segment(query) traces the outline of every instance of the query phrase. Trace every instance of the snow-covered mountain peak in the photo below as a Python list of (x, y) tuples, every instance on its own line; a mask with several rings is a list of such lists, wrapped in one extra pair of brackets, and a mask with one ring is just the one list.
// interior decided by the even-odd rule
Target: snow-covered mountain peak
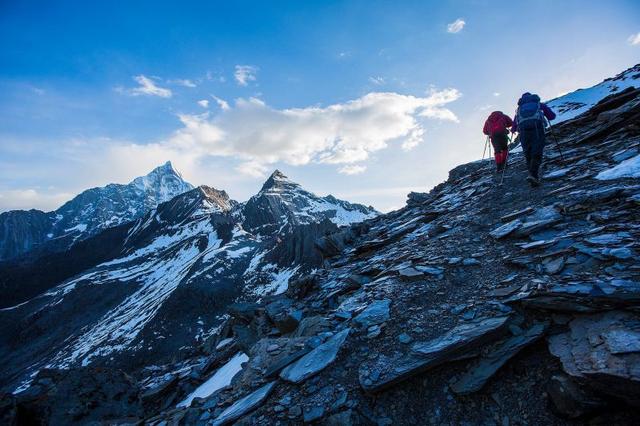
[(130, 184), (143, 191), (154, 193), (157, 203), (167, 201), (176, 195), (193, 189), (192, 185), (184, 180), (179, 172), (175, 170), (170, 161), (167, 161), (166, 163), (156, 168), (146, 175), (134, 179)]
[(265, 182), (262, 187), (260, 193), (269, 192), (277, 192), (288, 189), (291, 190), (298, 188), (301, 188), (299, 184), (289, 179), (285, 174), (280, 171), (276, 169)]
[[(7, 212), (0, 215), (0, 228), (11, 229), (5, 234), (0, 234), (0, 259), (8, 259), (21, 255), (34, 249), (51, 250), (56, 251), (65, 250), (75, 243), (101, 231), (139, 218), (162, 203), (167, 201), (194, 188), (190, 183), (186, 182), (169, 161), (144, 176), (138, 177), (128, 184), (109, 184), (103, 187), (92, 188), (84, 191), (53, 212), (23, 211)], [(5, 223), (18, 223), (14, 226), (4, 226)]]
[(244, 204), (242, 213), (245, 220), (244, 224), (249, 229), (263, 233), (269, 233), (279, 230), (288, 225), (297, 225), (313, 223), (328, 219), (335, 224), (340, 226), (362, 221), (376, 216), (377, 212), (372, 208), (339, 200), (332, 196), (320, 197), (306, 190), (299, 184), (291, 180), (280, 171), (276, 169), (263, 185), (261, 191)]

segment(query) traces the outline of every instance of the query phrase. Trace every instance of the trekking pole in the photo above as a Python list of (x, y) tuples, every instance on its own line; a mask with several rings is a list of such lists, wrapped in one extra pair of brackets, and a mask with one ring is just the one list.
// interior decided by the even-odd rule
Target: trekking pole
[(561, 159), (564, 164), (564, 160), (565, 161), (563, 153), (556, 135), (550, 129), (550, 132), (554, 139), (556, 143), (557, 148), (560, 154)]
[(505, 158), (504, 167), (503, 167), (501, 179), (499, 185), (502, 185), (504, 179), (505, 171), (506, 171), (509, 154), (509, 150), (507, 147), (507, 153)]
[(512, 141), (511, 135), (508, 135), (508, 138), (509, 142), (507, 146), (507, 151), (506, 155), (502, 172), (500, 181), (499, 186), (502, 185), (504, 178), (505, 172), (508, 164), (508, 160), (510, 151), (509, 150), (509, 146), (511, 145)]
[(556, 144), (556, 146), (560, 154), (561, 160), (563, 164), (564, 162), (564, 156), (558, 140), (554, 132), (553, 134), (551, 123), (548, 121), (547, 120), (549, 134), (551, 134)]
[(483, 161), (486, 153), (487, 146), (489, 142), (489, 138), (487, 135), (487, 139), (486, 139), (484, 148), (483, 153), (482, 159)]

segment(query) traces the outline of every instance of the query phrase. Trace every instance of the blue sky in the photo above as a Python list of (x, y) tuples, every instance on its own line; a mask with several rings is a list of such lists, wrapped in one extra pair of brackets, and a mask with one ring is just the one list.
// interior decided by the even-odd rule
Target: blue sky
[(15, 208), (53, 209), (85, 188), (127, 181), (170, 159), (190, 182), (224, 189), (241, 202), (258, 190), (267, 175), (277, 167), (314, 193), (334, 195), (387, 210), (402, 206), (409, 190), (426, 191), (445, 178), (450, 167), (479, 158), (483, 147), (482, 122), (491, 109), (513, 112), (515, 100), (524, 91), (536, 91), (546, 100), (580, 87), (590, 86), (639, 62), (640, 45), (631, 38), (640, 32), (640, 4), (636, 1), (395, 1), (240, 2), (121, 2), (21, 1), (0, 4), (0, 211)]

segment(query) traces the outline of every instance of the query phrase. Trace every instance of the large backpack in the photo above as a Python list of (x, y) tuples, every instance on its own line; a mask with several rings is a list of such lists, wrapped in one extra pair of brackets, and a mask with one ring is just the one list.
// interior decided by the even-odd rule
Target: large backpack
[(539, 96), (537, 95), (527, 94), (529, 95), (523, 95), (519, 102), (519, 106), (517, 112), (517, 119), (518, 127), (520, 130), (536, 128), (539, 125), (544, 125), (544, 115), (542, 110)]
[(489, 135), (492, 137), (500, 133), (505, 133), (507, 128), (505, 117), (503, 113), (498, 111), (494, 111), (488, 118), (485, 125), (485, 129), (488, 130)]

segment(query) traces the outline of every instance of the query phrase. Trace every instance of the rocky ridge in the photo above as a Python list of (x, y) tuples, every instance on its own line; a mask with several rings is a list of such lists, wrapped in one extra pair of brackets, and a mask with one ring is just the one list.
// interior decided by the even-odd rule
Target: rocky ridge
[(30, 415), (39, 419), (62, 419), (67, 423), (107, 420), (113, 423), (178, 424), (405, 424), (585, 424), (635, 424), (640, 391), (640, 274), (637, 211), (640, 200), (637, 165), (640, 160), (640, 90), (631, 88), (605, 98), (583, 114), (554, 127), (545, 153), (543, 186), (531, 190), (525, 181), (524, 158), (514, 152), (502, 184), (490, 161), (479, 161), (452, 169), (448, 180), (428, 193), (411, 193), (405, 208), (349, 227), (316, 234), (315, 246), (322, 255), (321, 264), (289, 279), (285, 292), (250, 300), (236, 299), (217, 330), (204, 340), (198, 351), (175, 362), (155, 363), (132, 372), (126, 379), (116, 373), (104, 380), (108, 390), (127, 380), (134, 394), (120, 393), (128, 401), (118, 414), (111, 403), (96, 397), (92, 388), (63, 408), (56, 408), (62, 390), (104, 367), (89, 366), (67, 370), (41, 370), (26, 391), (3, 399), (2, 416), (12, 419)]

